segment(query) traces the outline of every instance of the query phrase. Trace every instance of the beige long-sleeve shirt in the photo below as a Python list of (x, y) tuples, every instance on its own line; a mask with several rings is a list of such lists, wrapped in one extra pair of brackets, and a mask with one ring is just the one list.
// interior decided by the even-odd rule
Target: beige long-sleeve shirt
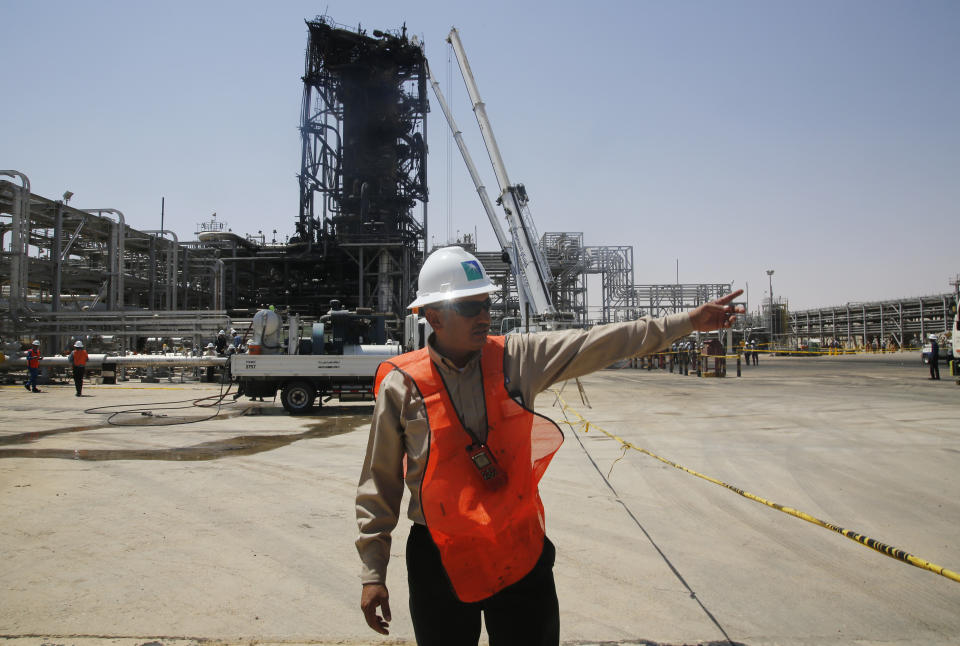
[[(411, 494), (406, 516), (413, 522), (423, 524), (420, 497), (420, 485), (425, 466), (429, 441), (425, 407), (412, 381), (398, 370), (383, 378), (373, 414), (366, 454), (356, 496), (356, 513), (360, 532), (356, 544), (362, 563), (362, 583), (384, 583), (390, 554), (391, 533), (398, 522), (404, 483)], [(646, 317), (637, 321), (599, 326), (590, 329), (510, 335), (506, 338), (504, 369), (508, 392), (521, 397), (525, 406), (532, 410), (536, 395), (556, 383), (588, 374), (626, 357), (656, 352), (692, 330), (689, 314), (681, 313), (658, 319)], [(464, 424), (482, 439), (486, 436), (486, 419), (479, 353), (461, 369), (441, 355), (428, 343), (430, 356), (443, 377), (452, 401)], [(404, 455), (407, 460), (406, 478), (403, 472)]]

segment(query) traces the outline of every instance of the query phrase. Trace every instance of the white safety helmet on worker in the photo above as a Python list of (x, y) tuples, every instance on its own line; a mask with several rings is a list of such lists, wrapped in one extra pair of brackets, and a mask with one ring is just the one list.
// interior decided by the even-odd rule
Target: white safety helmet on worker
[(82, 341), (78, 340), (77, 340), (74, 345), (75, 348), (83, 348), (84, 346)]
[(426, 259), (419, 273), (417, 297), (407, 308), (416, 308), (497, 291), (497, 287), (491, 281), (485, 269), (475, 256), (458, 246), (451, 246), (436, 250)]
[(32, 343), (32, 345), (38, 346), (42, 344), (41, 343), (40, 340), (34, 340)]

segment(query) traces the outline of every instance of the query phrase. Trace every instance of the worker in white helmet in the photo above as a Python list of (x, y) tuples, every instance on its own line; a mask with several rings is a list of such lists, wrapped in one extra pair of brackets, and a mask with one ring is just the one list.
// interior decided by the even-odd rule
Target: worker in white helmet
[(217, 355), (222, 355), (225, 353), (228, 343), (225, 331), (223, 329), (219, 330), (219, 331), (215, 341), (215, 347)]
[(930, 334), (928, 337), (930, 344), (929, 366), (930, 380), (940, 380), (939, 361), (939, 346), (937, 334)]
[(85, 367), (88, 361), (88, 354), (85, 349), (82, 341), (78, 340), (74, 344), (74, 348), (68, 356), (68, 361), (72, 367), (73, 377), (77, 397), (82, 397), (83, 380), (85, 371)]
[(555, 646), (559, 641), (559, 607), (553, 578), (554, 546), (545, 535), (543, 511), (537, 484), (563, 437), (554, 422), (531, 413), (536, 395), (553, 384), (590, 373), (626, 357), (655, 352), (695, 330), (708, 331), (730, 326), (742, 308), (729, 305), (741, 290), (686, 313), (578, 330), (490, 337), (490, 295), (498, 290), (478, 260), (460, 247), (446, 247), (431, 254), (420, 271), (417, 297), (408, 307), (420, 309), (434, 331), (424, 348), (381, 363), (376, 382), (377, 397), (355, 505), (360, 533), (356, 543), (362, 562), (361, 609), (370, 628), (387, 635), (391, 614), (386, 579), (392, 532), (398, 521), (404, 484), (411, 494), (407, 515), (412, 523), (406, 550), (411, 618), (419, 646), (478, 643), (482, 613), (491, 645)]
[(34, 340), (26, 353), (28, 369), (28, 378), (24, 383), (24, 387), (29, 391), (36, 393), (43, 392), (37, 387), (39, 372), (39, 362), (43, 358), (40, 351), (41, 342), (38, 340)]

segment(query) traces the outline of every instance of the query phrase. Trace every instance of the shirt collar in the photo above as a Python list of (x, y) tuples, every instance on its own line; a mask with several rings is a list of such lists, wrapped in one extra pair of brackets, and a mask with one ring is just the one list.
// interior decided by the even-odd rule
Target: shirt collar
[(437, 365), (457, 374), (462, 374), (475, 367), (479, 360), (481, 353), (479, 351), (474, 354), (463, 368), (456, 366), (453, 362), (438, 351), (435, 345), (435, 333), (431, 333), (427, 341), (428, 352), (432, 361)]

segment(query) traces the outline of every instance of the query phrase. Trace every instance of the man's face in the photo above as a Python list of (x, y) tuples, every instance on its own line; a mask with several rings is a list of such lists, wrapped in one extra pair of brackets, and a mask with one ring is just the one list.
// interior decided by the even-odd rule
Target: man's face
[(481, 294), (476, 296), (466, 297), (449, 303), (441, 309), (427, 309), (427, 317), (437, 336), (437, 340), (442, 348), (455, 353), (479, 351), (485, 343), (489, 331), (491, 318), (488, 307), (480, 307), (479, 312), (472, 316), (468, 316), (458, 311), (457, 303), (463, 303), (463, 308), (476, 308), (472, 303), (483, 304), (489, 300), (489, 294)]

